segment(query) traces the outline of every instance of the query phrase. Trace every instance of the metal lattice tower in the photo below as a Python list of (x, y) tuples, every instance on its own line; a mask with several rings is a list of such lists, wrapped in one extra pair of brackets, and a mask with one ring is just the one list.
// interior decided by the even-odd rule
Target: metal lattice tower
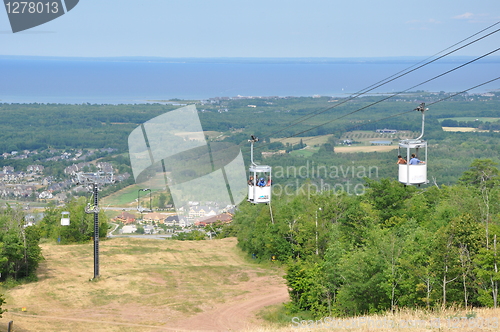
[(81, 172), (76, 174), (76, 184), (88, 185), (90, 187), (88, 189), (92, 192), (93, 196), (93, 205), (89, 204), (85, 208), (85, 212), (89, 214), (94, 214), (94, 279), (99, 278), (99, 214), (100, 210), (98, 204), (98, 192), (101, 186), (105, 184), (109, 184), (114, 183), (114, 176), (112, 172), (107, 172), (85, 173)]

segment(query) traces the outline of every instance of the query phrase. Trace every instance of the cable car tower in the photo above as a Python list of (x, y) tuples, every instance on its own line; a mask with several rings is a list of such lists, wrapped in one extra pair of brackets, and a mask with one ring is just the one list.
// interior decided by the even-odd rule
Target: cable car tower
[(271, 200), (271, 195), (272, 187), (271, 185), (272, 179), (271, 175), (272, 171), (272, 167), (265, 165), (258, 165), (254, 162), (253, 157), (253, 147), (255, 142), (259, 141), (259, 139), (253, 135), (252, 135), (250, 140), (248, 140), (251, 144), (251, 165), (249, 168), (248, 193), (248, 201), (255, 204), (262, 203), (270, 204)]
[(428, 183), (427, 176), (427, 142), (421, 139), (424, 134), (424, 130), (425, 116), (424, 112), (429, 109), (425, 107), (425, 103), (421, 103), (415, 110), (422, 113), (422, 128), (421, 135), (415, 139), (400, 140), (398, 151), (398, 155), (403, 157), (406, 163), (400, 163), (401, 159), (398, 160), (398, 166), (399, 168), (398, 181), (406, 185), (419, 185)]
[[(81, 172), (76, 174), (76, 184), (87, 185), (90, 192), (92, 192), (93, 196), (92, 204), (89, 202), (85, 208), (85, 213), (90, 214), (94, 214), (94, 234), (93, 238), (94, 242), (94, 279), (99, 278), (99, 213), (100, 211), (98, 197), (98, 192), (101, 186), (105, 184), (110, 184), (115, 182), (113, 172), (103, 172), (101, 171), (96, 173), (85, 173)], [(64, 220), (65, 223), (69, 224), (69, 217), (68, 220)], [(61, 225), (62, 223), (65, 218), (61, 218)]]

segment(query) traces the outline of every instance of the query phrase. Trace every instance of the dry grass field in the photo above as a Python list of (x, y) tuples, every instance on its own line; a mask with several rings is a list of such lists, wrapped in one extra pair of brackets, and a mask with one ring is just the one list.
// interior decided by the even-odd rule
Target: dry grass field
[(478, 131), (476, 128), (466, 127), (442, 127), (443, 131), (452, 132), (473, 132)]
[(284, 327), (269, 324), (256, 317), (256, 313), (288, 300), (287, 290), (282, 277), (283, 271), (275, 267), (264, 267), (248, 261), (237, 247), (235, 238), (209, 241), (171, 241), (125, 238), (115, 238), (101, 242), (101, 277), (96, 281), (89, 280), (93, 275), (93, 255), (92, 244), (62, 246), (53, 244), (43, 244), (44, 261), (39, 270), (39, 281), (22, 285), (5, 291), (7, 303), (4, 307), (9, 310), (0, 321), (0, 331), (6, 331), (8, 322), (13, 320), (15, 332), (34, 331), (39, 332), (52, 331), (139, 331), (246, 331), (250, 332), (291, 331), (345, 331), (360, 332), (383, 331), (452, 331), (461, 332), (484, 331), (499, 331), (500, 309), (474, 309), (468, 310), (454, 309), (432, 312), (402, 310), (394, 314), (343, 319), (326, 319), (304, 322), (297, 320)]
[(101, 277), (95, 281), (89, 281), (93, 276), (93, 244), (63, 246), (52, 244), (43, 244), (43, 254), (45, 259), (39, 270), (39, 281), (23, 285), (4, 291), (7, 303), (4, 307), (9, 310), (0, 321), (0, 331), (6, 328), (8, 321), (14, 321), (15, 331), (72, 331), (135, 331), (230, 330), (260, 327), (262, 323), (254, 314), (266, 306), (284, 302), (288, 299), (287, 289), (281, 276), (283, 272), (276, 268), (264, 268), (246, 260), (236, 245), (235, 238), (209, 241), (174, 241), (122, 238), (101, 241), (100, 272)]

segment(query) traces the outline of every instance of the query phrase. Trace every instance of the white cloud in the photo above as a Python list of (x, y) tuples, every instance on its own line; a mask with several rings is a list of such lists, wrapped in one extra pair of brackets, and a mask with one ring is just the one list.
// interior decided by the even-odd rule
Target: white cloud
[(474, 15), (473, 13), (467, 12), (466, 13), (452, 17), (455, 19), (471, 19)]
[(442, 23), (442, 22), (432, 18), (428, 18), (430, 19), (423, 20), (419, 20), (415, 19), (407, 21), (406, 20), (406, 24), (428, 24), (426, 23), (434, 24), (438, 24)]

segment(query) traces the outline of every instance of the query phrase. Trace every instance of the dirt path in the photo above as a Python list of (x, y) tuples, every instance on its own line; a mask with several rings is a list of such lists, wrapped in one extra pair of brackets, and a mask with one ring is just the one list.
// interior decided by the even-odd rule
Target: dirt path
[(284, 285), (278, 285), (274, 284), (275, 280), (270, 284), (264, 285), (246, 294), (235, 297), (230, 302), (217, 306), (213, 309), (202, 313), (175, 324), (176, 327), (187, 330), (214, 331), (222, 331), (247, 329), (256, 327), (260, 324), (255, 318), (255, 314), (260, 310), (268, 306), (282, 303), (288, 300), (288, 293)]

